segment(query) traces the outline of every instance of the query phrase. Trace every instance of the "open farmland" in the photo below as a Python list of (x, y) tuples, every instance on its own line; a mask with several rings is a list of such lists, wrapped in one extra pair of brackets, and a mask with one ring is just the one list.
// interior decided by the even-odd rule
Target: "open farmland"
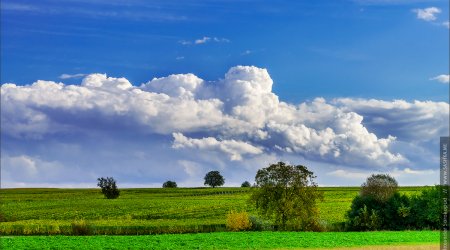
[(249, 232), (233, 233), (229, 232), (192, 234), (175, 234), (136, 236), (49, 236), (8, 237), (2, 240), (1, 247), (8, 249), (131, 249), (244, 249), (278, 249), (317, 248), (328, 249), (337, 247), (384, 246), (397, 246), (401, 245), (412, 247), (403, 249), (416, 249), (421, 246), (428, 246), (424, 249), (437, 249), (439, 242), (439, 231), (410, 231), (388, 232), (325, 232), (321, 233), (307, 232)]
[[(225, 231), (225, 216), (230, 210), (247, 211), (251, 214), (255, 214), (252, 205), (248, 203), (248, 198), (251, 188), (184, 188), (168, 189), (154, 188), (152, 189), (122, 189), (120, 198), (111, 200), (105, 199), (98, 189), (1, 189), (1, 208), (3, 220), (0, 224), (0, 231), (2, 235), (55, 235), (59, 234), (72, 235), (75, 227), (87, 228), (90, 234), (134, 235), (143, 234), (202, 232)], [(319, 204), (322, 221), (327, 224), (342, 222), (354, 196), (358, 193), (359, 187), (329, 187), (320, 189), (324, 191), (324, 201)], [(424, 187), (401, 187), (400, 192), (410, 194), (418, 193)]]

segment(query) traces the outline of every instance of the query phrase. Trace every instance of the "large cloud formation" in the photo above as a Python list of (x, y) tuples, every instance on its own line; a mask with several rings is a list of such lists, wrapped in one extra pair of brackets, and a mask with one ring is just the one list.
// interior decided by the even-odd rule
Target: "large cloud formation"
[[(409, 158), (394, 146), (399, 140), (407, 143), (431, 141), (448, 132), (449, 103), (425, 101), (408, 102), (399, 100), (389, 101), (358, 99), (341, 99), (327, 100), (319, 98), (296, 105), (281, 101), (272, 91), (273, 82), (267, 70), (251, 66), (237, 66), (230, 69), (222, 80), (206, 81), (192, 74), (180, 74), (154, 79), (139, 86), (134, 86), (125, 78), (108, 77), (104, 74), (88, 74), (79, 85), (67, 85), (50, 81), (38, 81), (30, 85), (3, 84), (1, 88), (1, 116), (2, 134), (16, 142), (35, 141), (63, 141), (68, 137), (87, 137), (100, 134), (110, 135), (116, 139), (135, 136), (151, 141), (155, 138), (166, 138), (172, 145), (164, 149), (165, 154), (177, 155), (180, 168), (185, 168), (186, 162), (192, 162), (206, 154), (224, 158), (221, 164), (225, 169), (227, 161), (235, 162), (251, 161), (262, 157), (293, 156), (312, 161), (367, 169), (386, 169), (404, 164), (413, 166)], [(15, 150), (20, 153), (20, 146), (16, 146)]]

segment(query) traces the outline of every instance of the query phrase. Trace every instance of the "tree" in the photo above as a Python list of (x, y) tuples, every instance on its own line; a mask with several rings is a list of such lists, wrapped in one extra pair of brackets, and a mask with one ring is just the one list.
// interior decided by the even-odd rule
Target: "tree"
[(256, 183), (256, 187), (250, 198), (256, 204), (256, 208), (261, 215), (266, 218), (274, 221), (277, 228), (283, 230), (291, 229), (302, 230), (318, 230), (318, 211), (317, 200), (323, 200), (323, 194), (317, 189), (317, 185), (314, 181), (315, 175), (304, 166), (300, 165), (295, 166), (291, 165), (287, 165), (283, 162), (278, 162), (277, 164), (273, 164), (266, 168), (258, 170), (255, 179)]
[(251, 187), (251, 186), (250, 182), (246, 181), (244, 181), (241, 185), (241, 187)]
[(163, 188), (177, 188), (177, 183), (173, 181), (167, 180), (169, 181), (164, 182), (163, 184)]
[(204, 178), (204, 185), (207, 185), (212, 187), (221, 186), (223, 185), (225, 180), (219, 171), (211, 171), (207, 173)]
[(408, 196), (400, 194), (397, 189), (397, 181), (392, 177), (386, 174), (374, 174), (367, 178), (366, 182), (361, 187), (360, 194), (354, 198), (351, 205), (351, 209), (346, 213), (347, 221), (346, 225), (349, 230), (363, 231), (372, 230), (403, 230), (415, 227), (416, 221), (411, 212), (411, 200)]
[(120, 196), (120, 192), (116, 185), (116, 181), (112, 177), (108, 177), (104, 178), (103, 177), (96, 179), (99, 181), (98, 182), (97, 186), (101, 188), (101, 192), (104, 194), (107, 199), (115, 199)]
[(366, 182), (362, 184), (361, 191), (360, 190), (361, 196), (370, 196), (379, 201), (383, 201), (384, 202), (388, 200), (398, 191), (398, 183), (394, 178), (387, 174), (373, 174), (367, 178)]

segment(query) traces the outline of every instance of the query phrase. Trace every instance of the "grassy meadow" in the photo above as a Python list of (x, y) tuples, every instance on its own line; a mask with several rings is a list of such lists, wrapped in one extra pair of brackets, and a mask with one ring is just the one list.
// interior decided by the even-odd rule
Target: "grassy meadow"
[[(225, 223), (227, 214), (230, 210), (241, 211), (247, 211), (252, 215), (256, 215), (252, 205), (248, 203), (251, 188), (178, 188), (172, 189), (150, 188), (148, 189), (122, 189), (119, 199), (105, 199), (98, 189), (6, 189), (0, 190), (1, 200), (0, 210), (2, 214), (0, 229), (1, 235), (73, 235), (82, 234), (105, 235), (134, 235), (172, 233), (189, 233), (226, 231)], [(322, 223), (328, 225), (345, 220), (345, 213), (350, 207), (351, 201), (358, 193), (359, 187), (325, 187), (320, 189), (324, 191), (324, 200), (319, 205)], [(424, 187), (401, 187), (400, 192), (410, 195), (420, 192)]]

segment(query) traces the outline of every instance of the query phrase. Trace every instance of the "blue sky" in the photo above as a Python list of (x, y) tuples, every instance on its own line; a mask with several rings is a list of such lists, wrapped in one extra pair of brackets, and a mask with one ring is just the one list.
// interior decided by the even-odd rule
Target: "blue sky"
[[(13, 82), (19, 84), (28, 84), (38, 79), (57, 80), (62, 73), (70, 74), (99, 72), (127, 78), (137, 85), (152, 78), (177, 73), (193, 73), (205, 79), (214, 80), (223, 76), (223, 72), (236, 65), (253, 65), (267, 68), (275, 82), (274, 90), (281, 98), (296, 101), (322, 96), (331, 97), (354, 96), (369, 98), (386, 98), (449, 100), (444, 86), (430, 83), (428, 78), (448, 72), (449, 37), (447, 28), (439, 24), (448, 20), (448, 1), (266, 1), (260, 4), (253, 1), (32, 1), (12, 1), (4, 0), (2, 6), (2, 82)], [(435, 21), (429, 22), (417, 18), (413, 10), (431, 6), (441, 9)], [(183, 45), (182, 41), (194, 41), (205, 37), (218, 38), (224, 41), (192, 45)]]
[[(10, 186), (87, 186), (100, 175), (113, 175), (129, 186), (144, 185), (157, 186), (171, 176), (188, 186), (201, 185), (200, 173), (212, 168), (219, 168), (233, 185), (252, 178), (257, 169), (277, 160), (309, 165), (319, 174), (319, 185), (359, 185), (370, 172), (388, 172), (399, 178), (401, 184), (433, 184), (438, 177), (436, 148), (440, 136), (448, 134), (449, 4), (446, 0), (412, 1), (401, 0), (281, 1), (171, 1), (67, 0), (19, 1), (3, 0), (1, 6), (2, 156), (3, 182)], [(62, 181), (57, 177), (65, 173), (78, 177)], [(166, 168), (157, 167), (165, 164), (172, 165)], [(362, 141), (369, 141), (366, 149)], [(32, 85), (39, 80), (48, 81)]]

